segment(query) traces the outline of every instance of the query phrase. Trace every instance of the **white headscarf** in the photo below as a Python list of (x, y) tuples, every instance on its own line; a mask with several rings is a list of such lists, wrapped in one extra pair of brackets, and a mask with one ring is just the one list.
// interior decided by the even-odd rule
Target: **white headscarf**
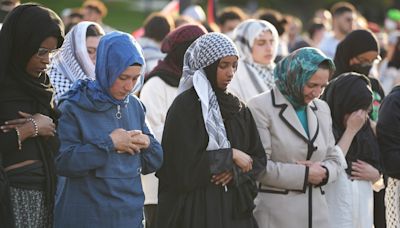
[(48, 74), (52, 83), (56, 90), (56, 100), (71, 87), (72, 83), (80, 79), (95, 79), (95, 66), (89, 56), (86, 45), (86, 36), (87, 28), (92, 25), (96, 26), (100, 33), (104, 35), (104, 32), (100, 25), (94, 22), (86, 22), (81, 22), (74, 26), (70, 32), (66, 35), (65, 40), (58, 53), (52, 59)]
[(229, 148), (230, 144), (227, 138), (225, 129), (222, 117), (215, 93), (212, 88), (210, 83), (203, 69), (224, 57), (231, 56), (239, 56), (237, 49), (231, 39), (220, 33), (208, 33), (198, 38), (188, 49), (185, 54), (184, 59), (183, 73), (178, 90), (181, 93), (193, 87), (194, 87), (200, 99), (203, 117), (207, 132), (209, 136), (209, 142), (206, 150), (214, 150), (222, 148)]

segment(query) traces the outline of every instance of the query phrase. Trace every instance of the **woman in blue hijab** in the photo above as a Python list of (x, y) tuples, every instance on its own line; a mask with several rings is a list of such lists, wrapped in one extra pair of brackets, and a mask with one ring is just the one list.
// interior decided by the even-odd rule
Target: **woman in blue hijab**
[(77, 82), (68, 93), (60, 99), (60, 109), (62, 113), (58, 129), (61, 143), (60, 152), (56, 159), (57, 173), (66, 177), (65, 186), (56, 204), (55, 217), (55, 227), (142, 227), (144, 195), (142, 189), (140, 174), (155, 172), (162, 164), (162, 152), (160, 144), (155, 140), (145, 122), (144, 108), (138, 98), (131, 94), (139, 89), (143, 80), (144, 58), (140, 46), (129, 34), (114, 32), (103, 37), (99, 43), (96, 64), (96, 81), (85, 80)]

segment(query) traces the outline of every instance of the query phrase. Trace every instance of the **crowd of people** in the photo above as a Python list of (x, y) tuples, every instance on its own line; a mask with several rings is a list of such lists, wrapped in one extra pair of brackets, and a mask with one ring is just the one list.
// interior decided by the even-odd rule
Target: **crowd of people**
[(0, 226), (9, 228), (80, 227), (214, 228), (289, 228), (293, 227), (344, 228), (400, 228), (400, 105), (400, 10), (389, 9), (383, 28), (365, 19), (351, 3), (337, 1), (330, 10), (320, 9), (304, 30), (301, 20), (293, 15), (285, 15), (273, 9), (260, 9), (251, 14), (237, 7), (226, 7), (218, 13), (216, 24), (208, 24), (200, 6), (190, 6), (177, 18), (165, 12), (154, 12), (143, 22), (142, 34), (118, 31), (102, 22), (108, 9), (100, 0), (86, 0), (81, 8), (63, 10), (62, 17), (47, 7), (34, 3), (23, 4), (15, 0), (1, 0), (0, 5), (0, 179)]

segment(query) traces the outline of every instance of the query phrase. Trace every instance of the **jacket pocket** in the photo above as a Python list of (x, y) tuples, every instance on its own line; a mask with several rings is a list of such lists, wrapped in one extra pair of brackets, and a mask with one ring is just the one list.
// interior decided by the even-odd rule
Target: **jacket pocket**
[(259, 182), (258, 191), (263, 193), (280, 194), (287, 195), (289, 192), (289, 190), (285, 189), (277, 188), (264, 185), (263, 185), (260, 183)]
[(106, 164), (102, 167), (95, 170), (95, 176), (102, 178), (133, 178), (137, 176), (141, 173), (141, 163), (140, 154), (131, 155), (126, 153), (121, 154), (115, 153), (110, 153)]

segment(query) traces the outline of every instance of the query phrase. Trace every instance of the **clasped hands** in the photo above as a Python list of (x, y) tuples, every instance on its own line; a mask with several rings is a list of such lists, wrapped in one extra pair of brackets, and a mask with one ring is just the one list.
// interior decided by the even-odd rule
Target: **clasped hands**
[(141, 149), (145, 149), (149, 147), (150, 143), (150, 139), (147, 135), (142, 133), (142, 131), (138, 130), (134, 130), (128, 131), (121, 128), (118, 128), (113, 131), (110, 135), (117, 153), (128, 153), (132, 155), (139, 153)]
[[(233, 148), (232, 149), (232, 155), (233, 161), (244, 173), (249, 171), (252, 170), (253, 159), (247, 154), (237, 149)], [(233, 171), (229, 170), (227, 171), (213, 175), (211, 179), (211, 182), (217, 185), (219, 185), (226, 186), (233, 178)]]
[(326, 169), (322, 166), (321, 162), (315, 162), (307, 160), (308, 161), (298, 161), (297, 164), (305, 165), (305, 166), (309, 167), (308, 179), (308, 183), (314, 185), (319, 185), (327, 176)]

